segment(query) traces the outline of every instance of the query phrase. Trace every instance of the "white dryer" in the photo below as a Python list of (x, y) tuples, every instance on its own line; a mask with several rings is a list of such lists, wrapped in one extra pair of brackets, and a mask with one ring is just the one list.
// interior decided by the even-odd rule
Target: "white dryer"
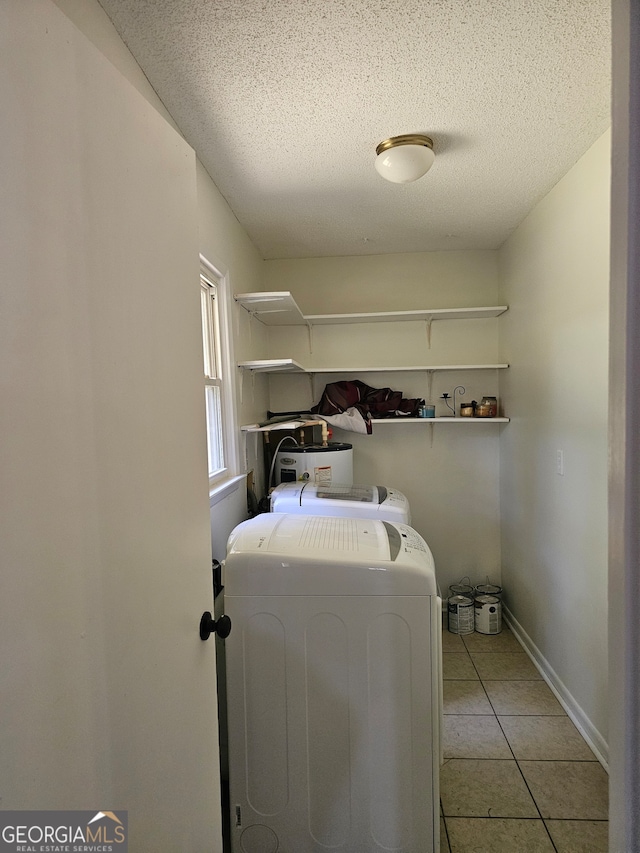
[(225, 610), (233, 626), (226, 645), (231, 838), (232, 853), (275, 853), (279, 851), (309, 851), (434, 853), (439, 850), (439, 813), (441, 616), (432, 555), (425, 541), (409, 526), (370, 519), (264, 513), (239, 525), (231, 534), (224, 566)]
[(279, 484), (270, 494), (270, 507), (272, 512), (280, 512), (321, 516), (336, 516), (370, 518), (407, 524), (411, 523), (409, 501), (400, 491), (382, 486), (364, 485), (301, 483), (292, 482)]

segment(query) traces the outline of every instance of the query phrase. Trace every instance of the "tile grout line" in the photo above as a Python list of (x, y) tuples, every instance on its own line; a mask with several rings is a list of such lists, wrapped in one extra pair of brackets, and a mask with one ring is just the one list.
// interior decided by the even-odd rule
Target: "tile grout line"
[(537, 802), (520, 766), (520, 764), (515, 754), (505, 731), (497, 714), (495, 714), (496, 720), (513, 756), (514, 761), (537, 812), (555, 853), (557, 853), (557, 848), (553, 840)]
[[(505, 731), (502, 725), (484, 685), (484, 681), (478, 672), (481, 684), (490, 704), (494, 711), (494, 715), (500, 729), (507, 743), (521, 777), (538, 814), (547, 835), (555, 853), (557, 853), (557, 848), (551, 836), (548, 828), (545, 822), (537, 802), (528, 784)], [(472, 657), (472, 663), (475, 665)]]
[[(546, 820), (542, 815), (540, 809), (521, 768), (520, 762), (516, 757), (495, 707), (489, 695), (485, 681), (509, 681), (538, 683), (538, 679), (512, 679), (504, 678), (482, 679), (471, 652), (464, 639), (466, 635), (460, 635), (464, 651), (468, 656), (478, 679), (444, 679), (451, 681), (479, 682), (491, 709), (491, 713), (475, 714), (454, 713), (446, 716), (467, 716), (472, 717), (483, 716), (495, 718), (511, 753), (514, 758), (502, 760), (514, 761), (526, 788), (538, 814), (538, 817), (524, 818), (503, 818), (503, 820), (516, 820), (541, 821), (552, 848), (557, 853), (558, 849), (552, 837)], [(451, 853), (457, 853), (451, 846), (448, 821), (455, 818), (462, 818), (468, 820), (492, 820), (491, 816), (481, 817), (474, 815), (445, 815), (441, 803), (441, 811), (448, 845)], [(548, 818), (560, 822), (578, 822), (607, 824), (608, 820), (604, 819), (582, 818), (572, 818)], [(569, 716), (565, 714), (503, 714), (504, 717), (535, 717), (540, 718)], [(597, 762), (597, 756), (592, 759), (566, 759), (565, 761), (578, 764), (589, 763), (594, 760)], [(538, 761), (547, 761), (552, 762), (557, 759), (534, 759)], [(519, 654), (525, 652), (503, 652), (501, 654)], [(496, 760), (486, 758), (474, 760)], [(485, 654), (496, 654), (493, 652), (485, 652)], [(482, 654), (481, 651), (474, 654)]]
[[(503, 728), (493, 705), (484, 686), (484, 682), (472, 658), (471, 659), (478, 676), (481, 685), (493, 710), (493, 715), (507, 744), (513, 760), (521, 776), (537, 812), (540, 820), (544, 821), (541, 812), (525, 778), (506, 733)], [(548, 830), (545, 824), (545, 830), (549, 836)], [(556, 849), (554, 844), (554, 850)]]
[[(516, 766), (537, 812), (538, 812), (539, 818), (531, 818), (531, 820), (540, 820), (555, 853), (558, 853), (557, 848), (553, 840), (534, 796), (527, 782), (507, 736), (501, 724), (492, 702), (485, 687), (484, 682), (467, 646), (463, 636), (462, 640), (478, 678), (492, 710), (497, 723), (511, 753)], [(447, 829), (447, 840), (451, 849)], [(446, 829), (446, 815), (444, 819)]]

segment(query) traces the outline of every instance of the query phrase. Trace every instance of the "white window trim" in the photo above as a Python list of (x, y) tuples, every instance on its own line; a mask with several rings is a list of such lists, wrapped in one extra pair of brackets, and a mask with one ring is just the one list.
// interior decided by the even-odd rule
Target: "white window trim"
[(245, 473), (239, 475), (215, 484), (215, 486), (210, 488), (210, 493), (209, 504), (211, 508), (234, 493), (246, 479)]
[(223, 427), (226, 455), (226, 472), (224, 477), (210, 484), (210, 496), (215, 497), (221, 492), (226, 493), (229, 487), (230, 481), (236, 481), (241, 474), (238, 434), (236, 374), (233, 342), (230, 319), (231, 295), (230, 279), (228, 271), (211, 263), (207, 258), (200, 254), (201, 271), (205, 277), (211, 276), (216, 280), (217, 288), (219, 331), (219, 347), (222, 377), (222, 391), (225, 405), (223, 407)]

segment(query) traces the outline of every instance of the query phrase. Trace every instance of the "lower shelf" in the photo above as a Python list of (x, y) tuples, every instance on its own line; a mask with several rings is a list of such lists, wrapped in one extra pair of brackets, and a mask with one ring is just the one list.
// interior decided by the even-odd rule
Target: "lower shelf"
[(471, 417), (445, 417), (427, 418), (402, 418), (404, 417), (389, 418), (373, 419), (372, 422), (375, 426), (379, 425), (397, 425), (409, 423), (416, 423), (428, 425), (439, 424), (452, 424), (456, 423), (475, 424), (508, 423), (511, 419), (504, 417), (483, 418)]

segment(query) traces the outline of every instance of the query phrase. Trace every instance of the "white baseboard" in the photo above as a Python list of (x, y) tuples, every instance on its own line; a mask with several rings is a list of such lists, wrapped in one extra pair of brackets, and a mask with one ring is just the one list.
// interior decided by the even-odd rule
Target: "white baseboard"
[(510, 629), (532, 661), (572, 721), (576, 726), (604, 768), (608, 773), (608, 745), (601, 733), (597, 730), (532, 640), (510, 611), (503, 604), (503, 616)]

